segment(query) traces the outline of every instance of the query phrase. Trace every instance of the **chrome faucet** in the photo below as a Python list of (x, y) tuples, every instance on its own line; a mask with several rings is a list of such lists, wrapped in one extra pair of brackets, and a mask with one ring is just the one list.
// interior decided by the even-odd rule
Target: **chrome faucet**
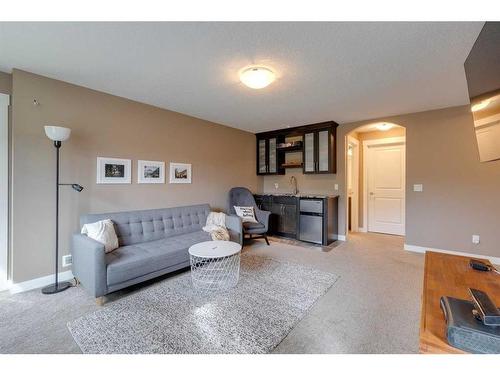
[(290, 184), (292, 185), (293, 189), (292, 193), (293, 195), (297, 195), (298, 193), (297, 181), (295, 176), (291, 176), (290, 179)]

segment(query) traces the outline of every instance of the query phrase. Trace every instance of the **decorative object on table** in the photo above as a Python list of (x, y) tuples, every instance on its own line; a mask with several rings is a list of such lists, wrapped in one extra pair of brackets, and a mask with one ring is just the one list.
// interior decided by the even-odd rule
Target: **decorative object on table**
[(210, 212), (207, 217), (206, 224), (202, 229), (206, 232), (210, 233), (212, 240), (217, 241), (215, 240), (230, 241), (230, 236), (225, 224), (226, 220), (226, 216), (225, 213), (219, 212)]
[(104, 245), (105, 253), (108, 253), (118, 248), (119, 247), (119, 243), (114, 227), (114, 223), (109, 219), (105, 219), (97, 222), (84, 224), (81, 230), (81, 233), (84, 234), (98, 242)]
[(250, 206), (246, 207), (242, 206), (234, 206), (234, 210), (235, 210), (237, 216), (241, 218), (243, 223), (247, 222), (254, 223), (258, 223), (258, 222), (255, 217), (254, 208), (255, 207)]
[(229, 190), (228, 207), (228, 213), (234, 215), (236, 214), (235, 206), (240, 207), (253, 207), (253, 208), (257, 222), (243, 222), (243, 232), (251, 238), (255, 235), (259, 236), (265, 239), (266, 243), (269, 245), (267, 234), (269, 226), (269, 220), (270, 212), (259, 209), (256, 204), (255, 199), (251, 191), (244, 187), (236, 187)]
[[(128, 296), (117, 300), (103, 308), (83, 316), (69, 323), (67, 328), (84, 354), (137, 353), (141, 354), (186, 353), (269, 353), (284, 339), (320, 297), (326, 293), (338, 279), (336, 275), (296, 263), (279, 261), (245, 252), (241, 256), (240, 278), (237, 286), (222, 293), (208, 293), (204, 295), (193, 289), (190, 273), (186, 272), (175, 277), (162, 279), (148, 287), (140, 289)], [(283, 251), (295, 251), (296, 247), (281, 244)]]
[(137, 171), (138, 179), (137, 183), (154, 184), (161, 184), (165, 183), (165, 163), (160, 161), (152, 161), (138, 160), (138, 167)]
[(239, 278), (241, 245), (237, 243), (228, 241), (207, 241), (192, 245), (189, 249), (192, 284), (195, 289), (203, 292), (207, 292), (231, 289), (238, 283)]
[(496, 325), (488, 325), (476, 317), (474, 313), (476, 305), (471, 301), (459, 299), (443, 295), (440, 299), (440, 305), (446, 320), (446, 336), (448, 343), (452, 346), (467, 352), (478, 354), (500, 354), (500, 326)]
[(112, 158), (102, 157), (97, 157), (97, 184), (131, 184), (131, 160), (129, 159)]
[(56, 220), (55, 243), (55, 283), (42, 289), (42, 294), (53, 294), (65, 290), (72, 285), (68, 282), (59, 282), (58, 277), (59, 253), (58, 239), (59, 233), (59, 186), (71, 186), (75, 191), (80, 192), (84, 189), (82, 186), (76, 183), (70, 184), (59, 183), (59, 155), (62, 142), (68, 140), (71, 133), (71, 129), (65, 127), (53, 126), (45, 126), (44, 128), (46, 136), (53, 141), (56, 149)]
[(170, 163), (170, 183), (191, 183), (192, 171), (191, 164), (177, 163)]

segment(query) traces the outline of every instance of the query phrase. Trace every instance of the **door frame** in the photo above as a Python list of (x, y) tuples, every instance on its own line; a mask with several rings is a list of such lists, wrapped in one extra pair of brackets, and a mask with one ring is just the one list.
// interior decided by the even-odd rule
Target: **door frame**
[[(385, 145), (393, 145), (402, 144), (406, 147), (406, 136), (399, 137), (391, 137), (371, 140), (367, 140), (362, 142), (363, 146), (363, 227), (364, 231), (368, 232), (369, 225), (368, 224), (368, 167), (367, 158), (369, 147), (374, 146)], [(405, 199), (405, 216), (406, 214), (406, 197)], [(405, 190), (406, 188), (406, 172), (405, 174)], [(406, 156), (405, 158), (405, 165), (406, 163)]]
[(8, 289), (9, 285), (8, 263), (9, 255), (9, 116), (10, 96), (5, 94), (0, 93), (0, 190), (1, 194), (0, 199), (0, 291)]
[(349, 215), (348, 200), (349, 196), (348, 187), (348, 169), (347, 165), (348, 161), (348, 150), (349, 144), (354, 144), (356, 152), (353, 152), (353, 160), (352, 158), (354, 169), (350, 171), (353, 175), (353, 192), (354, 190), (353, 202), (351, 206), (352, 210), (351, 214), (353, 219), (353, 223), (351, 225), (351, 231), (356, 232), (360, 231), (359, 220), (359, 179), (360, 175), (359, 171), (360, 153), (360, 141), (357, 139), (347, 134), (346, 151), (345, 149), (346, 171), (346, 202), (346, 215), (345, 213), (346, 221), (346, 233), (349, 234), (349, 224), (348, 219)]

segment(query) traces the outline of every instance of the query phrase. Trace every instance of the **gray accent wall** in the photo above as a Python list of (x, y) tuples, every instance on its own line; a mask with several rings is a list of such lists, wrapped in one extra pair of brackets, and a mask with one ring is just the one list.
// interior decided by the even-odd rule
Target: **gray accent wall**
[[(72, 129), (71, 138), (61, 147), (61, 182), (78, 183), (86, 188), (80, 194), (67, 187), (62, 187), (60, 195), (60, 255), (69, 253), (71, 233), (79, 230), (79, 218), (80, 214), (168, 207), (207, 203), (215, 209), (225, 209), (228, 190), (234, 186), (246, 186), (253, 190), (259, 190), (259, 180), (255, 173), (255, 136), (250, 133), (78, 86), (18, 70), (13, 71), (12, 175), (12, 223), (11, 274), (15, 283), (54, 273), (55, 187), (55, 149), (51, 141), (45, 136), (43, 126), (48, 124), (65, 126)], [(96, 160), (98, 156), (132, 159), (132, 185), (96, 185)], [(137, 163), (138, 159), (165, 161), (167, 184), (137, 184)], [(168, 166), (169, 162), (192, 163), (192, 184), (168, 184)], [(33, 105), (34, 98), (39, 102), (38, 106)]]

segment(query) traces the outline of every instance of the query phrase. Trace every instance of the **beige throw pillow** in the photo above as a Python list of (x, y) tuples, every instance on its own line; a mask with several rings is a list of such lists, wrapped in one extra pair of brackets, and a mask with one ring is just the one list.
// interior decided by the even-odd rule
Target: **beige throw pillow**
[(250, 222), (255, 223), (259, 222), (255, 219), (254, 207), (234, 206), (235, 211), (237, 216), (241, 217), (243, 223), (244, 222)]
[(105, 245), (105, 252), (108, 253), (114, 250), (119, 247), (118, 239), (115, 231), (113, 223), (110, 219), (106, 219), (98, 222), (86, 224), (82, 227), (81, 233), (86, 235), (91, 238)]

